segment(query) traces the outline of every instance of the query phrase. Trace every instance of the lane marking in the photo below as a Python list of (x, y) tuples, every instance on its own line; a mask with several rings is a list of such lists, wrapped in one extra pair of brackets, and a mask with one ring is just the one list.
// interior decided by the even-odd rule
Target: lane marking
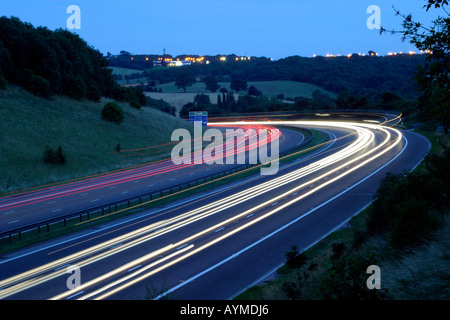
[[(108, 229), (113, 229), (121, 225), (153, 215), (157, 214), (166, 210), (178, 207), (214, 194), (220, 192), (231, 189), (239, 185), (244, 184), (255, 179), (251, 177), (227, 186), (222, 187), (216, 190), (206, 194), (194, 196), (166, 208), (163, 208), (152, 211), (139, 216), (133, 217), (123, 221), (109, 225), (104, 228), (81, 234), (77, 236), (39, 248), (35, 250), (29, 251), (7, 259), (0, 262), (2, 264), (10, 262), (57, 246), (90, 236)], [(305, 161), (314, 157), (331, 148), (337, 140), (337, 136), (332, 133), (322, 129), (320, 130), (334, 137), (326, 147), (319, 148), (318, 150), (302, 157), (294, 162), (294, 164), (301, 161)], [(283, 169), (292, 165), (288, 163), (279, 168)], [(248, 217), (252, 216), (254, 214), (250, 214)]]
[(143, 265), (139, 265), (137, 266), (136, 266), (128, 270), (128, 272), (130, 272), (141, 267)]
[(69, 262), (68, 264), (66, 264), (57, 268), (54, 269), (54, 271), (57, 271), (62, 269), (71, 265)]
[(85, 291), (81, 291), (76, 293), (75, 294), (68, 297), (65, 299), (70, 299), (74, 297), (83, 293)]
[(349, 187), (337, 195), (326, 201), (302, 215), (269, 234), (263, 237), (257, 241), (242, 249), (236, 253), (221, 261), (192, 277), (180, 284), (157, 296), (154, 300), (157, 300), (176, 290), (180, 288), (222, 265), (238, 256), (252, 248), (258, 244), (270, 238), (276, 234), (287, 228), (324, 206), (341, 196), (368, 179), (383, 169), (397, 159), (404, 151), (408, 145), (408, 141), (406, 137), (402, 136), (406, 143), (402, 150), (392, 159), (388, 162), (358, 182)]
[(13, 220), (7, 223), (10, 224), (15, 223), (21, 221), (19, 220)]
[(123, 245), (122, 243), (119, 244), (109, 248), (110, 250), (114, 249)]

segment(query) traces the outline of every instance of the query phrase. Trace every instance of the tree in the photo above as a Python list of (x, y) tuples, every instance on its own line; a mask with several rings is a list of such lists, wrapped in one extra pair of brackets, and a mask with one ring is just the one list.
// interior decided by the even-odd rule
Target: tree
[(232, 80), (230, 85), (230, 89), (234, 90), (237, 92), (245, 90), (247, 90), (247, 83), (245, 80), (235, 79), (233, 80)]
[(62, 94), (78, 99), (87, 98), (97, 100), (102, 96), (110, 96), (115, 83), (112, 70), (108, 68), (109, 61), (98, 51), (92, 48), (78, 35), (67, 30), (59, 29), (52, 31), (44, 27), (33, 27), (30, 23), (25, 23), (14, 17), (0, 17), (0, 70), (2, 77), (10, 83), (21, 86), (38, 96), (49, 97), (54, 94)]
[(423, 92), (422, 101), (425, 101), (424, 105), (428, 108), (428, 114), (443, 124), (445, 134), (448, 134), (450, 122), (450, 92), (449, 88), (450, 80), (449, 74), (450, 58), (450, 16), (447, 8), (448, 4), (448, 0), (427, 0), (427, 4), (423, 6), (428, 12), (432, 7), (442, 9), (443, 15), (434, 20), (431, 26), (426, 26), (421, 22), (413, 20), (412, 15), (405, 15), (394, 8), (395, 12), (404, 19), (402, 25), (404, 30), (400, 31), (392, 30), (381, 28), (380, 33), (390, 32), (403, 34), (402, 41), (408, 40), (420, 50), (428, 53), (425, 65), (420, 67), (416, 75), (416, 81), (418, 89)]
[(396, 101), (401, 100), (401, 97), (395, 94), (396, 93), (389, 92), (385, 92), (382, 96), (382, 101), (385, 105), (386, 104)]
[(197, 94), (194, 98), (194, 103), (197, 105), (207, 105), (211, 104), (210, 97), (208, 95), (202, 94)]
[(253, 85), (251, 85), (248, 89), (248, 94), (250, 95), (257, 96), (261, 96), (262, 94), (263, 93), (259, 90)]
[(187, 72), (179, 72), (176, 77), (175, 85), (178, 89), (182, 88), (186, 93), (186, 88), (193, 85), (196, 81), (195, 77), (189, 73)]
[(61, 146), (59, 146), (57, 150), (53, 150), (53, 149), (47, 146), (46, 147), (43, 154), (43, 160), (45, 163), (63, 165), (66, 163), (66, 157)]
[(204, 82), (206, 86), (206, 89), (212, 92), (216, 92), (220, 87), (218, 84), (217, 80), (214, 76), (208, 75), (210, 76), (205, 77)]
[(119, 124), (123, 122), (124, 118), (124, 113), (123, 109), (116, 103), (114, 102), (110, 102), (105, 104), (102, 110), (101, 115), (103, 120), (113, 122), (117, 124)]

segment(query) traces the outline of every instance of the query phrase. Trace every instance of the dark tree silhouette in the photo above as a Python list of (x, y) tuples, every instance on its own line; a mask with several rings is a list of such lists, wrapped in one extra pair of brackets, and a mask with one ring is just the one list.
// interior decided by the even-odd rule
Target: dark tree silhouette
[(450, 92), (449, 88), (450, 82), (449, 72), (450, 64), (450, 18), (447, 0), (428, 0), (424, 7), (427, 11), (432, 8), (441, 10), (441, 14), (437, 19), (433, 21), (431, 26), (427, 26), (420, 22), (413, 19), (412, 15), (406, 15), (394, 8), (396, 15), (400, 16), (404, 19), (402, 25), (404, 30), (388, 30), (382, 27), (379, 33), (384, 33), (389, 32), (393, 34), (398, 33), (402, 34), (402, 41), (406, 40), (415, 45), (418, 49), (427, 53), (426, 63), (420, 67), (416, 75), (416, 81), (418, 89), (423, 93), (421, 100), (422, 104), (427, 107), (429, 115), (441, 122), (444, 128), (445, 134), (448, 134), (450, 122)]

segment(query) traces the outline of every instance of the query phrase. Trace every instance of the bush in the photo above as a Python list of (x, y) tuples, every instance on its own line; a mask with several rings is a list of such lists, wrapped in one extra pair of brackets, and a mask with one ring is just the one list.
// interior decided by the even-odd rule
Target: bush
[(123, 122), (124, 118), (124, 113), (122, 107), (120, 107), (117, 103), (113, 102), (109, 102), (104, 105), (101, 115), (103, 120), (113, 122), (119, 124)]
[(70, 97), (75, 99), (80, 100), (86, 96), (87, 92), (85, 82), (81, 76), (77, 76), (67, 80), (65, 85), (64, 88), (64, 94)]
[(253, 85), (251, 85), (248, 89), (248, 94), (254, 96), (261, 96), (262, 94), (263, 93), (259, 90)]
[[(388, 174), (382, 182), (376, 194), (376, 197), (368, 217), (367, 226), (369, 233), (378, 233), (387, 232), (392, 246), (397, 249), (418, 245), (438, 227), (440, 214), (446, 202), (446, 196), (442, 189), (441, 179), (425, 172), (426, 173), (411, 173), (407, 175), (396, 175)], [(448, 168), (443, 167), (441, 172), (445, 172)]]
[(93, 101), (98, 102), (100, 101), (102, 95), (100, 90), (96, 87), (92, 87), (90, 88), (89, 88), (87, 96), (88, 98), (89, 99)]
[(176, 111), (175, 108), (168, 103), (161, 99), (159, 100), (148, 97), (148, 101), (147, 106), (151, 107), (170, 114), (174, 116)]
[(300, 253), (297, 246), (292, 246), (290, 251), (289, 251), (285, 254), (286, 260), (286, 265), (291, 268), (299, 268), (306, 264), (307, 260), (307, 257), (305, 253)]
[(52, 94), (50, 83), (48, 80), (40, 76), (36, 75), (31, 72), (28, 72), (24, 78), (24, 83), (23, 85), (25, 89), (26, 89), (35, 95), (41, 97), (49, 99)]
[(7, 81), (3, 76), (3, 75), (0, 74), (0, 88), (1, 90), (5, 90), (7, 87), (8, 82)]
[(374, 255), (370, 253), (358, 252), (346, 256), (344, 255), (337, 259), (331, 261), (325, 277), (319, 280), (317, 284), (316, 294), (318, 299), (333, 300), (384, 300), (390, 298), (385, 290), (369, 290), (366, 285), (368, 274), (365, 272), (368, 266), (377, 262)]
[(136, 88), (132, 87), (123, 87), (116, 85), (112, 91), (112, 98), (118, 101), (127, 102), (134, 108), (139, 109), (147, 104), (147, 96), (143, 92), (141, 88), (137, 87)]
[(130, 106), (136, 109), (140, 109), (141, 107), (140, 103), (136, 100), (133, 100), (129, 102)]
[(64, 165), (66, 162), (66, 157), (61, 146), (59, 146), (57, 150), (53, 150), (53, 149), (47, 146), (46, 147), (43, 154), (43, 161), (46, 163), (60, 165)]

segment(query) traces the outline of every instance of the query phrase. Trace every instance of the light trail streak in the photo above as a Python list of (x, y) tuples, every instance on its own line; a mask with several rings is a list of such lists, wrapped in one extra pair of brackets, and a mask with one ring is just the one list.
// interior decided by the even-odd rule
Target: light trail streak
[[(184, 246), (207, 234), (243, 217), (248, 216), (286, 197), (327, 177), (331, 178), (312, 189), (307, 190), (293, 199), (279, 205), (265, 214), (257, 216), (250, 221), (178, 258), (145, 274), (137, 276), (152, 267), (146, 267), (133, 273), (137, 278), (133, 280), (131, 274), (115, 282), (80, 298), (89, 298), (103, 291), (111, 290), (97, 298), (105, 298), (139, 281), (195, 254), (227, 238), (297, 202), (351, 173), (386, 153), (400, 143), (402, 136), (398, 130), (373, 124), (328, 122), (279, 121), (281, 122), (270, 122), (270, 125), (324, 126), (354, 130), (357, 134), (356, 140), (345, 148), (333, 154), (311, 164), (232, 195), (212, 203), (179, 215), (173, 218), (161, 221), (128, 233), (66, 257), (0, 282), (0, 288), (5, 287), (0, 293), (0, 298), (8, 296), (62, 275), (61, 271), (52, 271), (62, 265), (75, 264), (84, 266), (96, 262), (160, 236), (181, 228), (222, 211), (239, 205), (246, 201), (305, 177), (335, 164), (342, 163), (336, 167), (279, 195), (261, 203), (232, 217), (181, 240), (174, 244), (150, 253), (100, 277), (90, 281), (83, 285), (83, 289), (106, 280), (110, 277), (150, 259), (163, 252)], [(374, 148), (369, 148), (374, 141), (374, 133), (370, 130), (380, 130), (386, 137), (382, 142)], [(54, 297), (59, 298), (71, 296), (75, 291), (71, 290)], [(111, 287), (126, 281), (126, 283), (114, 289)], [(240, 125), (243, 123), (222, 123), (226, 125)], [(398, 137), (391, 142), (392, 132)], [(76, 260), (89, 256), (90, 257), (80, 262)], [(182, 252), (193, 248), (189, 246), (184, 248)], [(261, 122), (246, 123), (245, 124), (261, 124)], [(148, 265), (154, 267), (161, 262)], [(336, 177), (330, 176), (340, 171)], [(111, 249), (119, 244), (122, 246)], [(100, 251), (110, 249), (104, 253)], [(51, 274), (44, 275), (52, 270)], [(344, 169), (352, 165), (350, 169)]]
[[(34, 204), (80, 193), (99, 189), (140, 179), (146, 178), (184, 168), (190, 167), (195, 165), (195, 163), (178, 165), (174, 165), (171, 160), (167, 160), (161, 163), (119, 172), (99, 177), (61, 185), (50, 189), (39, 190), (30, 192), (25, 192), (20, 194), (14, 195), (14, 202), (9, 198), (0, 198), (0, 211), (7, 210), (24, 206)], [(270, 126), (264, 127), (259, 127), (255, 130), (248, 125), (241, 125), (236, 127), (252, 129), (252, 134), (249, 138), (257, 136), (259, 130), (264, 129), (269, 132), (268, 139), (265, 143), (268, 143), (270, 139), (279, 139), (281, 135), (280, 131)], [(245, 144), (234, 149), (233, 153), (236, 154), (261, 146), (257, 143)], [(204, 160), (201, 156), (203, 163), (210, 160), (207, 156)], [(190, 157), (195, 157), (194, 151)]]

